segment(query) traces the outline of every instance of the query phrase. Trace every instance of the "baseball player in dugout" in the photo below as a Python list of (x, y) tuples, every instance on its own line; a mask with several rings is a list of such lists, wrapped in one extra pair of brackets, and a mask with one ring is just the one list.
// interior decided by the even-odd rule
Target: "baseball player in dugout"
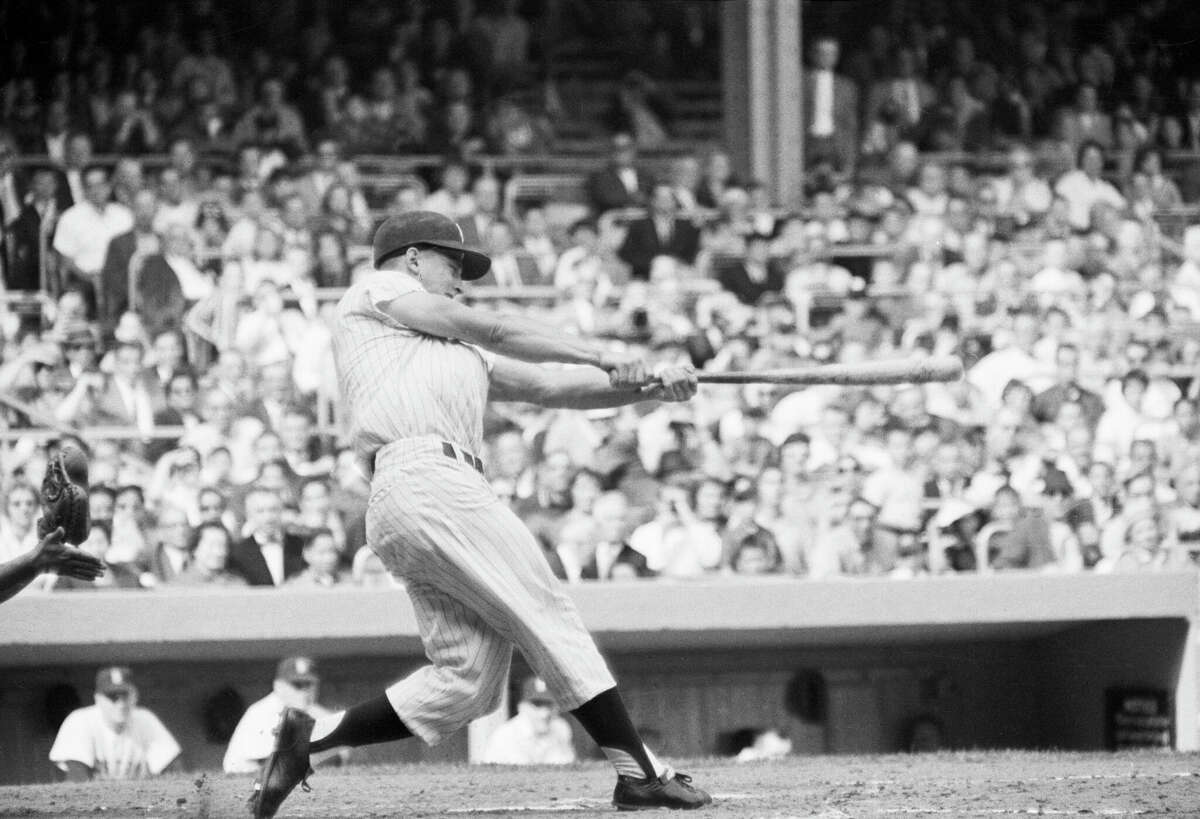
[(157, 775), (176, 767), (181, 748), (170, 732), (151, 711), (138, 706), (138, 692), (130, 669), (122, 667), (101, 668), (96, 675), (94, 705), (75, 710), (62, 722), (48, 758), (63, 771), (68, 781), (86, 781), (90, 779), (139, 779)]
[(523, 682), (516, 715), (498, 727), (489, 738), (481, 762), (485, 764), (524, 765), (561, 765), (576, 762), (576, 755), (569, 723), (559, 715), (557, 705), (545, 681), (536, 677), (529, 677)]
[[(490, 258), (465, 244), (460, 226), (440, 214), (422, 211), (391, 216), (378, 228), (373, 241), (374, 271), (349, 288), (336, 309), (334, 356), (352, 443), (372, 481), (366, 519), (367, 541), (393, 575), (404, 579), (430, 662), (368, 701), (315, 720), (301, 710), (286, 707), (277, 726), (274, 749), (261, 768), (249, 802), (254, 817), (273, 817), (284, 799), (311, 774), (310, 753), (415, 737), (431, 745), (499, 706), (507, 683), (513, 647), (518, 647), (561, 707), (573, 714), (614, 766), (618, 778), (612, 800), (619, 809), (700, 808), (712, 798), (655, 756), (636, 731), (610, 671), (562, 584), (554, 577), (533, 535), (487, 484), (481, 460), (484, 408), (489, 399), (585, 410), (650, 401), (688, 401), (697, 391), (696, 373), (689, 367), (669, 367), (652, 375), (644, 362), (556, 332), (536, 322), (473, 308), (457, 301), (463, 282), (481, 278), (490, 268)], [(542, 363), (577, 365), (544, 369)]]
[[(320, 680), (315, 662), (310, 657), (285, 657), (277, 667), (271, 692), (248, 707), (236, 726), (223, 759), (223, 768), (226, 773), (237, 774), (254, 773), (273, 750), (273, 732), (285, 708), (295, 708), (314, 718), (329, 715), (330, 711), (317, 703)], [(314, 754), (312, 761), (318, 764), (327, 762), (337, 764), (343, 761), (347, 755), (346, 749), (332, 749), (322, 754)]]

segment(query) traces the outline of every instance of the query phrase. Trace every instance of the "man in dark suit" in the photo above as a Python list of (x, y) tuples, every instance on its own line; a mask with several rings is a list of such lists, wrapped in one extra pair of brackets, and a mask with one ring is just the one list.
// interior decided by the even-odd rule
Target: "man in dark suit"
[(582, 563), (580, 577), (584, 580), (608, 580), (624, 571), (631, 570), (635, 577), (649, 577), (655, 574), (648, 566), (646, 558), (627, 544), (626, 538), (630, 530), (630, 516), (629, 501), (622, 492), (609, 491), (596, 500), (593, 507), (593, 518), (595, 522), (597, 542), (596, 547), (587, 561)]
[(771, 235), (761, 233), (753, 233), (746, 236), (746, 254), (743, 259), (724, 265), (718, 274), (718, 279), (722, 287), (736, 296), (742, 303), (750, 305), (757, 304), (762, 296), (768, 293), (778, 293), (782, 291), (787, 272), (770, 258)]
[(1181, 147), (1184, 151), (1200, 152), (1200, 77), (1195, 77), (1188, 82), (1188, 89), (1179, 118), (1183, 128), (1183, 143)]
[(233, 545), (228, 562), (230, 571), (246, 580), (248, 584), (258, 586), (280, 586), (288, 579), (303, 572), (306, 567), (303, 557), (303, 539), (296, 535), (284, 533), (282, 522), (282, 502), (277, 493), (271, 490), (256, 488), (247, 495), (245, 504), (247, 521), (252, 531), (250, 536)]
[(109, 243), (101, 272), (101, 286), (99, 294), (98, 319), (105, 327), (114, 327), (121, 314), (129, 308), (130, 294), (131, 268), (136, 256), (137, 266), (140, 270), (142, 260), (160, 252), (161, 248), (160, 239), (152, 227), (157, 210), (157, 198), (153, 190), (143, 189), (136, 193), (132, 201), (133, 226), (130, 231), (115, 236)]
[(628, 226), (627, 234), (618, 252), (619, 257), (631, 266), (631, 274), (634, 279), (648, 280), (653, 260), (659, 256), (669, 256), (689, 265), (694, 263), (700, 248), (700, 231), (691, 221), (677, 217), (677, 207), (673, 190), (669, 184), (655, 184), (650, 203), (650, 211), (646, 217), (632, 221)]
[(8, 263), (4, 273), (4, 287), (10, 291), (35, 291), (52, 287), (48, 275), (43, 285), (42, 265), (51, 261), (54, 254), (48, 253), (59, 215), (56, 199), (57, 177), (52, 169), (42, 168), (34, 171), (29, 195), (17, 218), (9, 224), (7, 240), (9, 249)]
[(14, 246), (13, 238), (10, 233), (12, 226), (19, 218), (23, 207), (28, 183), (24, 175), (16, 165), (18, 153), (15, 139), (7, 131), (0, 131), (0, 271), (6, 280), (10, 275), (9, 268), (13, 264)]
[(46, 103), (43, 126), (27, 143), (21, 146), (24, 152), (31, 155), (44, 155), (57, 165), (61, 165), (65, 162), (67, 145), (70, 133), (70, 115), (66, 100), (56, 99)]
[(1068, 402), (1078, 403), (1090, 427), (1094, 430), (1106, 408), (1101, 397), (1079, 385), (1078, 378), (1080, 355), (1078, 348), (1072, 343), (1060, 344), (1056, 352), (1056, 383), (1039, 394), (1034, 399), (1031, 408), (1033, 417), (1040, 422), (1047, 423), (1054, 422), (1062, 405)]
[(191, 532), (186, 513), (181, 509), (167, 505), (159, 514), (157, 527), (158, 541), (149, 557), (149, 570), (159, 583), (170, 583), (190, 567), (192, 555), (189, 549), (191, 536)]
[(840, 43), (833, 36), (821, 36), (812, 44), (812, 68), (805, 76), (805, 161), (810, 166), (828, 161), (838, 170), (847, 174), (853, 173), (856, 163), (859, 138), (858, 110), (859, 106), (859, 93), (856, 83), (849, 78), (835, 72), (840, 53)]
[(649, 178), (635, 167), (636, 146), (631, 134), (621, 132), (614, 135), (612, 142), (612, 158), (609, 165), (591, 175), (588, 180), (589, 200), (598, 215), (612, 209), (640, 207), (646, 204), (646, 192), (649, 188)]

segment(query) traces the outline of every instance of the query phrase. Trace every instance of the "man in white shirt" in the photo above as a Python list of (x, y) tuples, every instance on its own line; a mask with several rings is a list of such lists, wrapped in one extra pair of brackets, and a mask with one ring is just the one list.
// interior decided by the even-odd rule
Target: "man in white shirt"
[(491, 734), (480, 762), (486, 764), (521, 765), (562, 765), (574, 763), (576, 759), (570, 724), (558, 713), (558, 708), (545, 682), (536, 676), (524, 681), (516, 715), (501, 725)]
[(664, 486), (660, 491), (656, 518), (634, 530), (629, 539), (629, 546), (644, 556), (650, 570), (669, 577), (694, 577), (719, 567), (722, 555), (722, 539), (713, 526), (697, 518), (689, 502), (688, 493), (680, 487)]
[[(15, 161), (17, 157), (17, 150), (15, 142), (7, 133), (0, 131), (0, 237), (1, 239), (11, 223), (17, 221), (23, 207), (25, 194), (25, 185), (23, 180), (18, 177)], [(0, 258), (0, 266), (4, 264), (4, 259)]]
[(1102, 177), (1105, 160), (1103, 148), (1095, 141), (1086, 141), (1078, 149), (1077, 168), (1063, 175), (1054, 186), (1055, 193), (1066, 201), (1068, 206), (1068, 217), (1073, 227), (1079, 230), (1087, 230), (1091, 227), (1093, 206), (1105, 202), (1120, 211), (1125, 211), (1126, 201), (1113, 185)]
[(182, 750), (169, 731), (153, 713), (137, 706), (138, 692), (129, 668), (110, 667), (99, 670), (96, 677), (94, 705), (75, 710), (62, 722), (48, 758), (63, 771), (69, 781), (141, 779), (161, 774), (174, 764)]
[(166, 167), (159, 174), (159, 202), (153, 225), (155, 233), (164, 234), (170, 226), (181, 226), (189, 230), (194, 230), (199, 212), (199, 203), (195, 198), (189, 195), (183, 177), (175, 167)]
[(112, 192), (107, 170), (99, 166), (89, 166), (82, 173), (85, 198), (66, 210), (59, 220), (53, 241), (53, 248), (60, 255), (67, 279), (76, 279), (95, 291), (102, 268), (109, 243), (114, 237), (131, 229), (133, 225), (132, 212), (123, 205), (109, 201)]
[(978, 389), (990, 407), (995, 408), (1000, 405), (1002, 392), (1011, 379), (1023, 380), (1036, 393), (1051, 386), (1054, 380), (1053, 368), (1035, 357), (1033, 350), (1040, 334), (1040, 328), (1038, 316), (1031, 312), (1019, 312), (1013, 319), (1011, 335), (1005, 340), (1000, 332), (996, 334), (996, 349), (978, 361), (968, 372), (967, 380)]
[(469, 178), (467, 166), (461, 162), (451, 161), (445, 165), (442, 174), (442, 187), (425, 199), (424, 208), (444, 215), (454, 220), (464, 219), (475, 213), (476, 209), (475, 199), (467, 189)]
[[(257, 773), (260, 764), (272, 751), (275, 729), (285, 707), (297, 708), (314, 717), (330, 715), (330, 711), (317, 703), (320, 680), (315, 662), (306, 656), (287, 657), (278, 664), (271, 692), (248, 707), (235, 728), (223, 759), (223, 771), (230, 774)], [(335, 749), (312, 756), (313, 765), (331, 760), (344, 761), (349, 753), (348, 749)]]

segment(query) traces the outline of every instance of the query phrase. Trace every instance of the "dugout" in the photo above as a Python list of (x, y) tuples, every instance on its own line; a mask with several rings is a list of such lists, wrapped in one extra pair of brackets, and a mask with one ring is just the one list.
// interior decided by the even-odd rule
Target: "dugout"
[[(713, 754), (720, 736), (753, 725), (786, 727), (798, 754), (900, 751), (916, 717), (936, 719), (949, 747), (1104, 749), (1111, 739), (1113, 691), (1145, 692), (1132, 705), (1160, 696), (1170, 714), (1171, 740), (1180, 751), (1197, 749), (1196, 572), (1134, 575), (1013, 574), (894, 580), (803, 581), (780, 578), (726, 578), (693, 582), (633, 581), (572, 587), (581, 612), (614, 666), (635, 721), (663, 738), (666, 754), (683, 757)], [(322, 702), (339, 706), (361, 700), (423, 661), (414, 618), (401, 590), (302, 591), (240, 590), (18, 596), (0, 609), (0, 783), (50, 781), (51, 723), (75, 694), (89, 704), (95, 667), (116, 662), (134, 667), (145, 703), (161, 717), (182, 745), (193, 769), (218, 769), (224, 748), (212, 738), (225, 710), (265, 695), (279, 657), (304, 652), (322, 660)], [(362, 749), (363, 761), (466, 760), (467, 731), (432, 750), (414, 741)]]

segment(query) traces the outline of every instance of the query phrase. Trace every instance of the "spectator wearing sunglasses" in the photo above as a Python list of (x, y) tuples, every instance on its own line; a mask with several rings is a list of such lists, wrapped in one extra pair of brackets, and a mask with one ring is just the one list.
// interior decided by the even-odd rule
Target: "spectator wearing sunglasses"
[(67, 780), (77, 782), (95, 779), (123, 780), (148, 778), (177, 767), (181, 748), (170, 732), (152, 712), (138, 706), (138, 691), (130, 669), (123, 667), (109, 667), (98, 670), (95, 682), (95, 704), (75, 710), (63, 721), (48, 757), (64, 773)]

